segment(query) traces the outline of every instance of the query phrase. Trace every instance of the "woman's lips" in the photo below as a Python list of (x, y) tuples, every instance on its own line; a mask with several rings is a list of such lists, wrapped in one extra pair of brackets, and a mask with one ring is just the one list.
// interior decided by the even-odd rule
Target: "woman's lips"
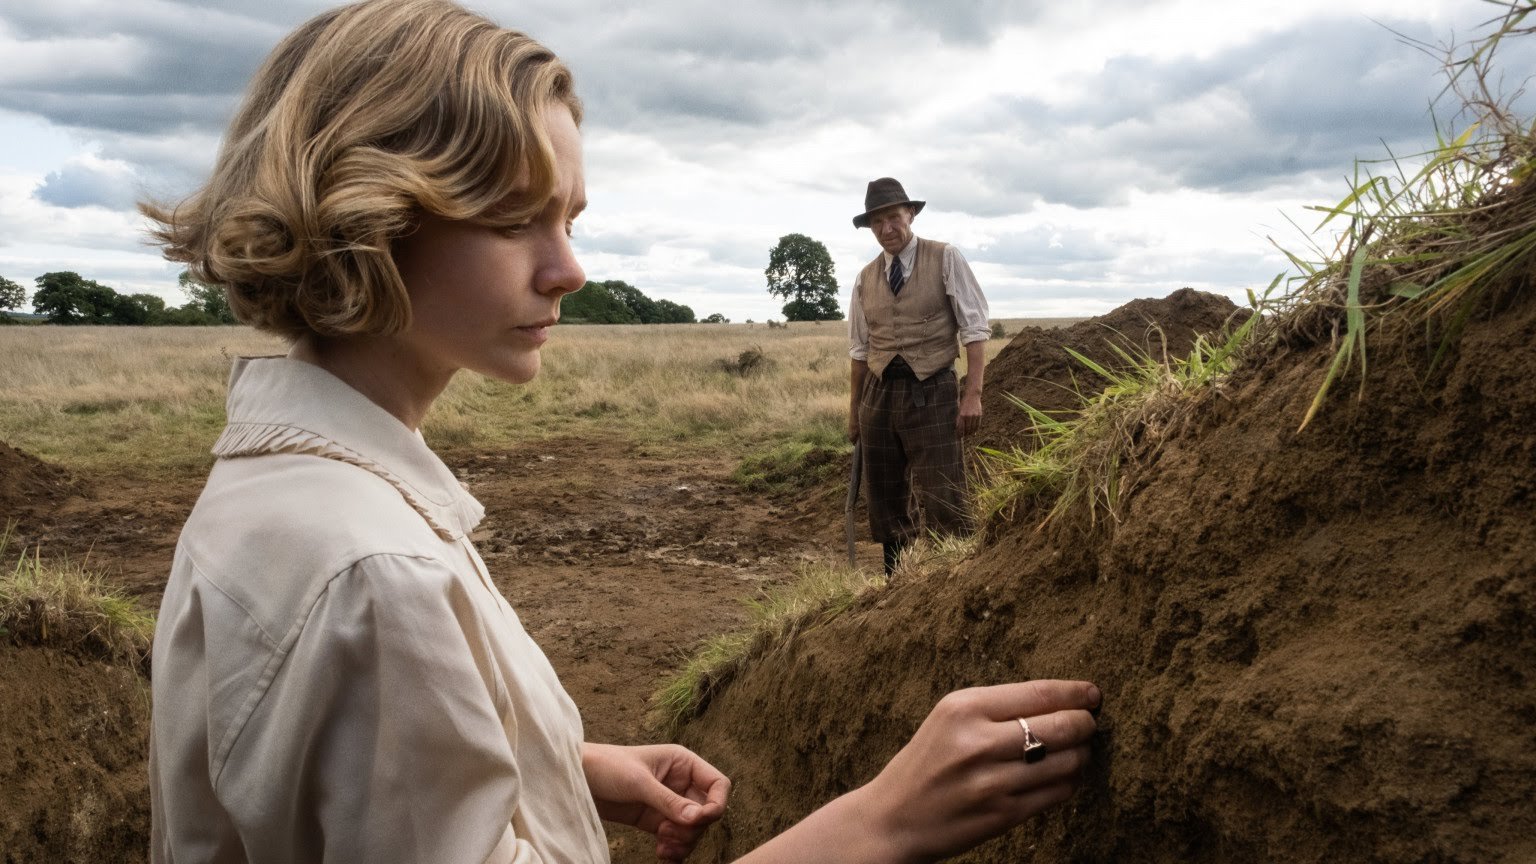
[(554, 325), (554, 321), (516, 327), (517, 330), (522, 333), (537, 344), (541, 344), (547, 340), (549, 335), (550, 330)]

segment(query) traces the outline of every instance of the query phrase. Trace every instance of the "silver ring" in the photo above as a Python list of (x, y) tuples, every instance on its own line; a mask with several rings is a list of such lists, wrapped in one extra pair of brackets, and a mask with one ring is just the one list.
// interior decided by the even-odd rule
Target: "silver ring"
[(1022, 749), (1022, 757), (1025, 762), (1033, 764), (1044, 759), (1048, 752), (1047, 746), (1034, 735), (1027, 721), (1022, 716), (1016, 719), (1023, 730), (1024, 738)]

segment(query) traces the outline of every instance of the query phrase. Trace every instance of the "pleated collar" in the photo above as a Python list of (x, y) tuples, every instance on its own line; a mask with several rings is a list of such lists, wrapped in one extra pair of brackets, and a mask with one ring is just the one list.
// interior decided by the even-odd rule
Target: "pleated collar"
[(231, 370), (227, 406), (227, 425), (212, 449), (217, 458), (240, 458), (275, 453), (304, 454), (334, 459), (365, 469), (390, 483), (443, 540), (456, 540), (470, 533), (483, 518), (484, 510), (416, 431), (330, 373), (315, 365), (283, 357), (237, 357)]

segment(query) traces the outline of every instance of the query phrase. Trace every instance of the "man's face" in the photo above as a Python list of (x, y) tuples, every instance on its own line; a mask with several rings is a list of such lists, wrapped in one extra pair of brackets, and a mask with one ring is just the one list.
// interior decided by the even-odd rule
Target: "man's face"
[(897, 204), (880, 209), (871, 214), (869, 226), (884, 251), (889, 254), (896, 255), (910, 242), (913, 234), (911, 227), (913, 216), (912, 207), (906, 204)]

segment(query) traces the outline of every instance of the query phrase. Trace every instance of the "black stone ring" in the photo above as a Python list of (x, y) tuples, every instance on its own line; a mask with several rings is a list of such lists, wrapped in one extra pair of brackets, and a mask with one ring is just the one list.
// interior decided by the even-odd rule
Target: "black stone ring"
[(1023, 731), (1024, 739), (1022, 750), (1022, 757), (1025, 762), (1032, 764), (1043, 760), (1049, 752), (1047, 746), (1034, 735), (1028, 723), (1023, 717), (1016, 718)]

